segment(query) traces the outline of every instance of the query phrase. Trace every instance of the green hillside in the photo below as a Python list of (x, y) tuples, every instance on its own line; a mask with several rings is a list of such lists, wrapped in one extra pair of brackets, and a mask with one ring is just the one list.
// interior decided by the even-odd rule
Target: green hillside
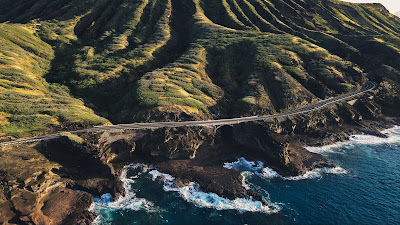
[[(63, 122), (86, 122), (90, 124), (106, 123), (107, 119), (114, 123), (160, 120), (223, 118), (250, 115), (270, 114), (294, 108), (360, 88), (367, 79), (362, 72), (387, 71), (400, 71), (400, 38), (400, 18), (393, 16), (381, 4), (354, 4), (333, 0), (189, 0), (51, 0), (6, 0), (0, 11), (0, 19), (3, 23), (0, 32), (1, 76), (8, 81), (1, 82), (0, 98), (7, 103), (0, 105), (0, 131), (4, 135), (16, 135), (17, 130), (27, 133), (54, 127)], [(86, 106), (94, 110), (97, 116), (76, 99), (83, 99)], [(18, 57), (5, 53), (10, 51), (23, 56)], [(76, 98), (71, 98), (68, 91)]]
[(55, 84), (49, 84), (44, 80), (42, 76), (47, 73), (50, 67), (50, 63), (54, 56), (52, 47), (33, 35), (37, 29), (32, 25), (24, 25), (0, 24), (0, 130), (1, 135), (10, 135), (19, 137), (38, 134), (46, 132), (51, 128), (60, 129), (64, 126), (71, 125), (75, 123), (106, 124), (107, 120), (95, 115), (92, 110), (85, 107), (82, 101), (76, 99), (71, 97), (66, 87)]

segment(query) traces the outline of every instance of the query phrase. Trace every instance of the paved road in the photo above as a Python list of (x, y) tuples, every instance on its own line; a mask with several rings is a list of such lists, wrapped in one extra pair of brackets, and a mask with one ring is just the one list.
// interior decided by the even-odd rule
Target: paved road
[[(176, 127), (213, 126), (232, 125), (241, 123), (257, 121), (267, 121), (277, 119), (287, 118), (289, 116), (304, 114), (321, 109), (325, 107), (363, 94), (376, 88), (377, 84), (373, 82), (367, 82), (365, 87), (358, 91), (353, 92), (340, 96), (324, 100), (312, 105), (287, 112), (273, 115), (245, 117), (239, 118), (225, 119), (202, 121), (171, 122), (138, 123), (128, 124), (122, 124), (107, 126), (96, 126), (91, 128), (73, 131), (68, 132), (71, 133), (76, 134), (88, 132), (94, 132), (117, 131), (141, 129), (171, 128)], [(19, 144), (43, 141), (58, 138), (64, 135), (57, 133), (53, 134), (13, 141), (0, 143), (0, 146), (15, 145)]]

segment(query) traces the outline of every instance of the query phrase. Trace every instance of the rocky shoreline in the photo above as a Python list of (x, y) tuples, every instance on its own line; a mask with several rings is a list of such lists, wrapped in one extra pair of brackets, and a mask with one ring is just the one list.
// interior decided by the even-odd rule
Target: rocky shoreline
[[(171, 131), (167, 129), (162, 131), (164, 138), (158, 140), (156, 134), (161, 131), (134, 131), (121, 133), (86, 135), (82, 136), (84, 143), (76, 143), (67, 137), (35, 145), (2, 148), (2, 162), (6, 156), (21, 167), (10, 169), (13, 165), (1, 164), (1, 181), (3, 189), (1, 200), (1, 220), (16, 224), (90, 224), (97, 216), (87, 210), (93, 201), (91, 195), (98, 196), (110, 192), (115, 199), (124, 194), (124, 189), (119, 177), (123, 167), (131, 163), (143, 163), (150, 164), (160, 172), (169, 174), (176, 178), (174, 186), (181, 187), (191, 182), (196, 182), (204, 192), (211, 192), (228, 199), (243, 198), (251, 198), (266, 203), (262, 196), (252, 190), (247, 190), (242, 184), (241, 172), (224, 168), (222, 163), (235, 161), (242, 156), (249, 160), (260, 161), (284, 176), (297, 176), (316, 168), (335, 166), (321, 155), (309, 152), (303, 147), (307, 145), (324, 145), (346, 140), (352, 135), (362, 133), (383, 136), (378, 130), (399, 124), (398, 119), (385, 118), (379, 122), (366, 121), (356, 125), (334, 126), (303, 134), (279, 134), (273, 131), (266, 131), (266, 124), (256, 123), (244, 124), (233, 127), (223, 127), (214, 134), (212, 130), (198, 129), (196, 138), (188, 139), (177, 138), (179, 142), (173, 142), (176, 138), (166, 141), (172, 131), (174, 137), (183, 137), (182, 134), (194, 134), (193, 128), (187, 128)], [(193, 151), (189, 148), (181, 152), (171, 153), (171, 149), (182, 143), (177, 149), (187, 146), (200, 146)], [(208, 134), (212, 138), (205, 138), (204, 133)], [(243, 135), (237, 137), (239, 131)], [(252, 142), (250, 136), (255, 137)]]
[[(336, 167), (325, 156), (307, 151), (306, 146), (322, 146), (346, 140), (352, 135), (362, 133), (385, 137), (379, 130), (400, 124), (400, 41), (397, 37), (400, 32), (400, 19), (391, 15), (382, 5), (372, 4), (355, 5), (338, 1), (267, 1), (245, 1), (241, 3), (211, 0), (191, 1), (178, 0), (160, 1), (38, 1), (6, 0), (0, 11), (0, 54), (1, 94), (2, 106), (0, 112), (0, 142), (28, 136), (65, 131), (64, 137), (40, 143), (0, 147), (0, 224), (91, 224), (97, 216), (89, 210), (96, 196), (110, 193), (114, 200), (127, 194), (120, 177), (124, 167), (133, 163), (144, 163), (174, 177), (174, 187), (185, 187), (191, 182), (197, 183), (203, 192), (211, 192), (228, 199), (251, 198), (268, 204), (259, 193), (244, 186), (241, 172), (222, 167), (224, 163), (233, 162), (242, 157), (250, 161), (259, 161), (283, 176), (298, 176), (315, 169)], [(77, 136), (67, 132), (83, 128), (112, 123), (117, 124), (143, 122), (207, 120), (267, 115), (286, 112), (361, 88), (368, 81), (375, 82), (379, 87), (351, 101), (338, 103), (320, 110), (275, 121), (263, 121), (218, 127), (189, 127), (105, 133), (87, 133)]]
[[(97, 216), (88, 210), (93, 201), (92, 196), (100, 196), (109, 192), (115, 199), (125, 194), (123, 183), (119, 180), (123, 167), (132, 163), (143, 163), (151, 165), (159, 171), (175, 177), (174, 187), (182, 187), (191, 182), (197, 183), (202, 191), (207, 193), (211, 192), (228, 199), (244, 198), (257, 200), (267, 204), (260, 194), (243, 186), (241, 172), (222, 167), (227, 162), (233, 162), (242, 157), (250, 161), (259, 161), (283, 176), (298, 176), (316, 168), (335, 167), (330, 161), (321, 155), (307, 151), (304, 147), (326, 145), (346, 140), (353, 134), (368, 134), (384, 137), (380, 130), (400, 124), (399, 116), (395, 109), (384, 108), (369, 96), (364, 96), (352, 104), (344, 103), (314, 112), (280, 121), (264, 122), (254, 122), (222, 127), (218, 129), (205, 127), (189, 127), (149, 130), (139, 130), (110, 133), (84, 134), (79, 137), (66, 136), (62, 138), (36, 144), (4, 147), (0, 149), (0, 222), (8, 224), (90, 224)], [(167, 121), (171, 118), (186, 119), (189, 115), (174, 115), (166, 114), (160, 116)]]

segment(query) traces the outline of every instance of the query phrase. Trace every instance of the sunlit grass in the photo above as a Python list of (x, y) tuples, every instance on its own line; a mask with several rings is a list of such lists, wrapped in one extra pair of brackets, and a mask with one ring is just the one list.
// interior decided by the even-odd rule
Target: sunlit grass
[(0, 34), (0, 55), (3, 64), (0, 68), (0, 103), (0, 132), (4, 135), (9, 135), (18, 137), (22, 137), (36, 134), (45, 133), (52, 126), (57, 126), (61, 122), (86, 122), (94, 124), (103, 124), (108, 121), (95, 115), (93, 111), (85, 107), (82, 101), (72, 98), (66, 89), (58, 86), (46, 83), (42, 76), (47, 72), (50, 67), (50, 60), (54, 57), (52, 48), (33, 34), (36, 32), (29, 27), (22, 25), (0, 24), (1, 29)]
[[(35, 125), (37, 120), (50, 127), (58, 123), (87, 121), (93, 124), (108, 122), (85, 107), (82, 100), (71, 98), (69, 91), (76, 97), (84, 100), (87, 106), (94, 109), (102, 115), (118, 121), (121, 114), (126, 122), (139, 120), (136, 115), (145, 112), (163, 111), (184, 112), (195, 117), (199, 115), (204, 118), (263, 113), (272, 113), (297, 107), (359, 88), (366, 79), (362, 74), (364, 69), (382, 63), (378, 58), (368, 65), (367, 58), (359, 57), (373, 45), (373, 51), (380, 52), (380, 58), (395, 56), (399, 53), (400, 40), (396, 35), (400, 30), (399, 20), (385, 13), (376, 5), (358, 5), (333, 0), (319, 1), (273, 0), (196, 0), (183, 2), (172, 0), (140, 0), (112, 1), (109, 5), (102, 1), (94, 2), (73, 0), (74, 7), (65, 12), (53, 9), (63, 15), (51, 19), (31, 20), (24, 26), (3, 24), (0, 33), (0, 98), (9, 105), (0, 106), (0, 110), (11, 114), (3, 119), (9, 126), (8, 133), (19, 126), (16, 119), (12, 120), (12, 115), (46, 115), (50, 118), (33, 116), (25, 120)], [(33, 8), (18, 18), (22, 21), (36, 11), (50, 11), (45, 4), (34, 4)], [(397, 61), (383, 60), (395, 68)], [(47, 80), (58, 85), (46, 83), (42, 78), (43, 74)]]

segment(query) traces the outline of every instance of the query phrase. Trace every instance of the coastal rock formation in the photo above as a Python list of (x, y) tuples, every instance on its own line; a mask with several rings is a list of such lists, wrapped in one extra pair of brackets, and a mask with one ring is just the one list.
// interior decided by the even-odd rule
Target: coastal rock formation
[(221, 127), (190, 127), (105, 133), (86, 133), (79, 136), (65, 133), (63, 138), (35, 144), (0, 148), (0, 224), (89, 224), (97, 216), (87, 210), (95, 197), (110, 192), (115, 199), (124, 194), (123, 186), (119, 178), (124, 165), (138, 162), (150, 164), (162, 172), (170, 174), (176, 178), (174, 186), (179, 187), (195, 181), (204, 192), (212, 192), (227, 198), (251, 198), (265, 202), (260, 194), (243, 186), (241, 172), (225, 169), (222, 164), (244, 157), (249, 160), (260, 161), (283, 176), (296, 176), (317, 168), (334, 167), (325, 157), (306, 151), (306, 145), (323, 145), (345, 140), (352, 134), (365, 133), (382, 136), (378, 130), (399, 122), (400, 94), (400, 18), (391, 14), (380, 4), (354, 4), (331, 0), (269, 0), (42, 0), (4, 0), (0, 12), (0, 141), (113, 123), (203, 120), (274, 114), (291, 110), (359, 89), (370, 79), (378, 84), (377, 89), (356, 99), (306, 114), (290, 117), (284, 120), (264, 121)]
[(71, 183), (76, 182), (66, 178), (64, 178), (54, 172), (61, 168), (61, 165), (51, 161), (41, 154), (34, 147), (23, 146), (25, 147), (17, 147), (3, 148), (1, 151), (0, 163), (1, 178), (0, 211), (0, 222), (7, 224), (76, 224), (81, 221), (84, 224), (88, 224), (97, 216), (87, 210), (93, 201), (90, 194), (85, 192), (77, 192), (71, 188)]

